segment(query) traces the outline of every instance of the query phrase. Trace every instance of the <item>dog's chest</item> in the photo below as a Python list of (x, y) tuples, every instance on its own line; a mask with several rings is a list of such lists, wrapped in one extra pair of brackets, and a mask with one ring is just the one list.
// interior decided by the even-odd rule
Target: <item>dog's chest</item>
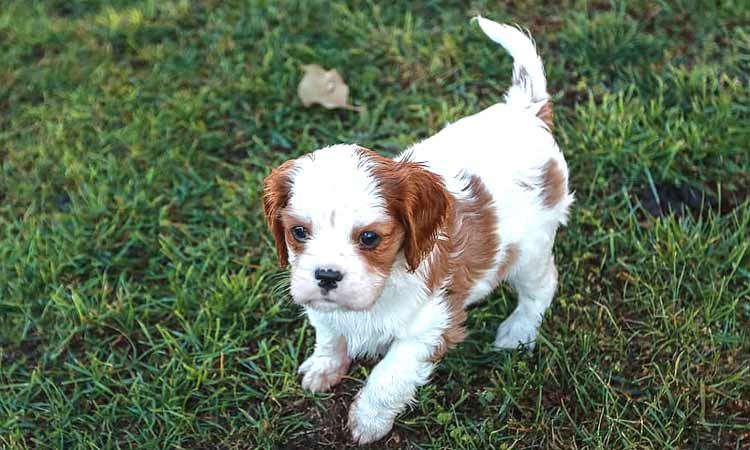
[(339, 311), (324, 313), (308, 310), (308, 314), (313, 323), (321, 323), (335, 334), (346, 337), (348, 352), (352, 356), (373, 356), (384, 353), (395, 339), (406, 338), (419, 332), (423, 322), (433, 315), (431, 303), (437, 301), (426, 296), (423, 284), (414, 281), (417, 277), (412, 274), (403, 278), (397, 275), (387, 286), (373, 308), (367, 311)]
[(348, 353), (352, 356), (373, 356), (385, 353), (394, 339), (401, 337), (407, 324), (396, 316), (386, 316), (370, 314), (358, 314), (354, 317), (350, 314), (338, 315), (330, 321), (331, 327), (336, 333), (345, 336), (347, 343)]

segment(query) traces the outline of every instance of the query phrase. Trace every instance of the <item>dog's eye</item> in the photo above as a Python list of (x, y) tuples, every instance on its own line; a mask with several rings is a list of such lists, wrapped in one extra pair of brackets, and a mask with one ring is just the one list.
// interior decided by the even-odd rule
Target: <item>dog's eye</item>
[(375, 248), (379, 243), (381, 239), (379, 235), (372, 231), (365, 231), (360, 235), (359, 240), (360, 243), (364, 248), (371, 249)]
[(305, 241), (309, 239), (309, 233), (305, 227), (301, 226), (296, 226), (291, 229), (291, 233), (295, 240), (301, 242)]

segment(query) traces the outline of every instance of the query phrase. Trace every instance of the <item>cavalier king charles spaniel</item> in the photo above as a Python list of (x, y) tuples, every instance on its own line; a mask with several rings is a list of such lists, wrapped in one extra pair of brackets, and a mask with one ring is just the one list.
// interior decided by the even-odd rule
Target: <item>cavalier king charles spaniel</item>
[(302, 306), (315, 330), (315, 350), (299, 368), (303, 387), (313, 392), (327, 391), (345, 376), (353, 358), (382, 356), (350, 408), (349, 425), (354, 442), (361, 445), (380, 439), (391, 430), (396, 416), (414, 399), (416, 389), (427, 382), (442, 354), (465, 338), (466, 308), (491, 293), (504, 280), (518, 292), (518, 306), (498, 327), (494, 345), (500, 349), (533, 348), (538, 329), (556, 289), (557, 275), (552, 251), (557, 227), (565, 222), (573, 198), (568, 189), (568, 167), (552, 133), (553, 117), (543, 66), (530, 37), (516, 28), (479, 17), (475, 18), (486, 35), (504, 47), (514, 59), (512, 82), (503, 102), (451, 124), (391, 160), (357, 144), (335, 144), (287, 162), (272, 171), (264, 183), (264, 208), (281, 266), (291, 266), (290, 292), (294, 302)]

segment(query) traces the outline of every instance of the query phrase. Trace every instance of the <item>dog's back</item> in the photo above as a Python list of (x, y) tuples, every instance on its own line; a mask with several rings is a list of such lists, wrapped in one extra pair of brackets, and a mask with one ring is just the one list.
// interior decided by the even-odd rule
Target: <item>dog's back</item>
[[(552, 108), (542, 62), (530, 37), (516, 28), (478, 17), (481, 28), (491, 39), (501, 44), (514, 58), (512, 82), (503, 102), (495, 104), (476, 114), (461, 119), (449, 125), (435, 135), (415, 145), (403, 153), (415, 161), (424, 163), (428, 169), (443, 176), (449, 191), (458, 198), (465, 194), (464, 178), (468, 175), (477, 176), (493, 198), (498, 231), (501, 241), (496, 271), (511, 252), (519, 256), (508, 270), (507, 277), (512, 283), (516, 274), (529, 272), (525, 266), (536, 263), (550, 253), (557, 227), (567, 220), (568, 209), (573, 200), (568, 188), (568, 167), (553, 135)], [(493, 271), (489, 271), (479, 290), (466, 301), (471, 303), (483, 297), (496, 287), (498, 280)]]

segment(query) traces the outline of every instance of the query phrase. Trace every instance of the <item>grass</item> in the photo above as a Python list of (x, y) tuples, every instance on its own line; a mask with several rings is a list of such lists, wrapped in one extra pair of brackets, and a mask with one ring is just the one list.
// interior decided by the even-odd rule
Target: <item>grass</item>
[[(468, 449), (747, 449), (750, 445), (750, 111), (750, 8), (741, 1), (607, 2), (398, 2), (394, 4), (273, 1), (1, 1), (0, 5), (0, 449), (79, 448), (346, 448), (346, 408), (373, 363), (362, 362), (331, 395), (303, 393), (295, 369), (311, 349), (314, 334), (298, 311), (280, 292), (283, 278), (259, 210), (261, 178), (276, 164), (329, 143), (354, 141), (391, 155), (452, 121), (498, 101), (510, 80), (510, 58), (468, 21), (476, 13), (530, 27), (542, 52), (556, 104), (556, 136), (568, 159), (577, 200), (569, 226), (560, 233), (556, 251), (562, 281), (534, 354), (492, 351), (494, 329), (513, 308), (513, 295), (504, 287), (470, 313), (470, 337), (440, 363), (433, 382), (419, 391), (416, 405), (398, 419), (394, 432), (373, 448)], [(295, 96), (302, 63), (338, 68), (364, 113), (304, 108)]]

